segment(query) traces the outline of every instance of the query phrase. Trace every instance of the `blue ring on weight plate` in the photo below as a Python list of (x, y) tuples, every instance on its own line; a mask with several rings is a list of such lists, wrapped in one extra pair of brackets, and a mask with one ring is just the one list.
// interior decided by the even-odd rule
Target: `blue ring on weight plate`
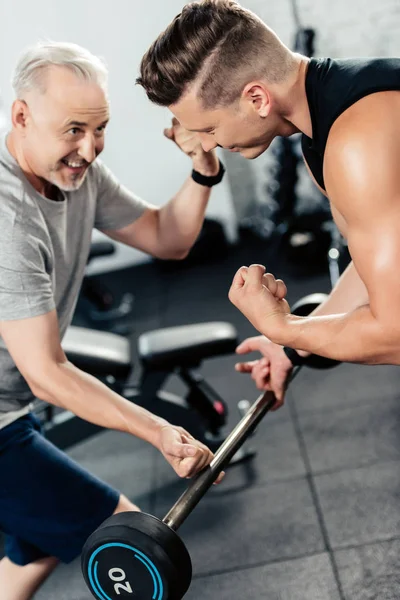
[(103, 550), (112, 547), (119, 547), (128, 549), (135, 553), (135, 558), (144, 564), (148, 570), (152, 578), (154, 586), (154, 590), (152, 600), (162, 600), (164, 589), (160, 573), (154, 564), (148, 557), (135, 547), (120, 543), (109, 543), (103, 545), (96, 549), (89, 560), (88, 569), (88, 577), (93, 590), (100, 600), (112, 600), (105, 592), (102, 588), (98, 580), (97, 573), (98, 561), (94, 563), (96, 556)]

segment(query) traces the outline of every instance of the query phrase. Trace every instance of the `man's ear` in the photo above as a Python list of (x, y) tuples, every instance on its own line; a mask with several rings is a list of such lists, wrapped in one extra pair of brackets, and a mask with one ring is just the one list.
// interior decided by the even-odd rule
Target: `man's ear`
[(270, 112), (271, 108), (271, 97), (269, 92), (263, 83), (259, 82), (251, 82), (245, 86), (242, 96), (247, 102), (251, 103), (253, 109), (257, 112), (260, 117), (264, 118), (268, 116)]
[(24, 100), (16, 99), (13, 104), (11, 114), (13, 127), (21, 131), (25, 130), (29, 117), (29, 110), (28, 106)]

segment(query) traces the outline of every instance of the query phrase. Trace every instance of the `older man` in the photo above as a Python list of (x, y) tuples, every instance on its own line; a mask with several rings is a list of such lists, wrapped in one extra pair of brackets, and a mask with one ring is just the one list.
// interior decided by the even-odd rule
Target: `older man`
[(263, 335), (245, 341), (237, 350), (243, 353), (257, 349), (265, 356), (257, 362), (238, 364), (238, 370), (250, 372), (261, 389), (274, 389), (278, 408), (283, 402), (286, 382), (294, 364), (301, 363), (304, 354), (315, 353), (332, 359), (369, 364), (400, 364), (400, 169), (400, 59), (311, 59), (290, 51), (261, 19), (232, 0), (205, 0), (188, 4), (152, 45), (142, 60), (140, 81), (152, 101), (169, 107), (184, 127), (198, 133), (205, 151), (221, 146), (252, 160), (265, 151), (275, 137), (302, 132), (302, 145), (305, 162), (315, 182), (330, 200), (333, 216), (340, 230), (347, 239), (352, 261), (325, 303), (308, 318), (290, 315), (285, 298), (287, 288), (261, 265), (242, 267), (235, 277), (229, 295), (231, 300)]
[(89, 534), (106, 518), (115, 512), (139, 509), (125, 497), (81, 468), (43, 438), (38, 422), (30, 411), (30, 402), (36, 397), (68, 410), (91, 422), (140, 437), (157, 447), (180, 477), (191, 476), (211, 461), (211, 452), (179, 427), (174, 426), (126, 400), (68, 362), (60, 342), (71, 320), (88, 257), (93, 227), (101, 230), (114, 239), (158, 257), (179, 259), (186, 255), (200, 231), (212, 186), (221, 179), (223, 170), (214, 152), (204, 151), (194, 135), (185, 131), (176, 121), (166, 133), (193, 161), (193, 172), (175, 196), (161, 208), (151, 206), (123, 187), (98, 158), (103, 148), (109, 113), (106, 68), (100, 60), (85, 50), (73, 44), (47, 43), (30, 48), (21, 58), (16, 68), (13, 81), (16, 97), (12, 107), (12, 130), (0, 139), (0, 444), (0, 529), (7, 534), (6, 556), (0, 563), (1, 600), (27, 600), (60, 560), (67, 562), (76, 557)]

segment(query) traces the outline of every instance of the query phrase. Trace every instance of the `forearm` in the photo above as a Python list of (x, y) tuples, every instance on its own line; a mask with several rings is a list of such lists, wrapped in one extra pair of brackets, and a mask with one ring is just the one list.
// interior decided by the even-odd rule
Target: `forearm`
[(326, 301), (319, 306), (311, 313), (313, 316), (330, 315), (348, 312), (369, 302), (367, 289), (358, 274), (352, 261), (347, 267), (330, 293)]
[(369, 306), (365, 305), (346, 313), (323, 316), (297, 317), (293, 315), (288, 315), (284, 326), (277, 329), (273, 336), (269, 335), (273, 342), (322, 356), (340, 361), (370, 364), (400, 364), (400, 332), (398, 328), (382, 326), (371, 312)]
[(167, 422), (120, 396), (94, 377), (80, 370), (69, 362), (65, 362), (55, 365), (51, 373), (47, 373), (45, 385), (38, 386), (33, 390), (37, 397), (45, 401), (68, 410), (85, 420), (103, 427), (129, 433), (157, 446), (159, 429)]
[[(321, 316), (348, 313), (358, 307), (368, 304), (369, 300), (367, 290), (364, 283), (359, 276), (352, 261), (341, 276), (325, 301), (316, 308), (309, 316)], [(310, 352), (303, 351), (298, 348), (296, 348), (301, 356), (308, 356)]]
[(197, 184), (190, 176), (175, 196), (159, 210), (159, 237), (161, 246), (171, 254), (184, 255), (190, 250), (200, 233), (211, 192), (211, 188)]

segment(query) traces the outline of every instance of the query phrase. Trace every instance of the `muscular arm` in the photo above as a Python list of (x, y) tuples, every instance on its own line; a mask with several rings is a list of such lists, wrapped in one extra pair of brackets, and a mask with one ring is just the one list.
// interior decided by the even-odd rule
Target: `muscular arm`
[(331, 133), (325, 156), (325, 180), (328, 193), (333, 205), (337, 207), (346, 220), (349, 249), (356, 269), (367, 291), (369, 303), (352, 310), (329, 316), (314, 316), (307, 318), (289, 317), (288, 324), (281, 332), (277, 332), (274, 341), (343, 361), (370, 363), (385, 363), (400, 364), (400, 177), (397, 172), (400, 159), (399, 129), (394, 116), (399, 114), (399, 101), (392, 96), (377, 94), (362, 100), (340, 118)]
[(313, 311), (312, 315), (317, 316), (335, 314), (347, 312), (361, 306), (369, 303), (368, 293), (364, 283), (359, 276), (352, 260), (349, 264), (333, 288), (326, 300)]
[(156, 445), (160, 428), (165, 422), (147, 411), (131, 403), (112, 391), (95, 378), (79, 370), (67, 360), (60, 343), (56, 311), (41, 316), (13, 321), (0, 321), (0, 334), (19, 370), (26, 380), (35, 396), (45, 401), (68, 410), (84, 419), (101, 426), (130, 433)]
[[(350, 311), (358, 307), (369, 303), (368, 292), (355, 267), (353, 261), (351, 261), (333, 288), (326, 300), (313, 311), (312, 315), (317, 316), (341, 313)], [(340, 231), (345, 237), (346, 223), (335, 207), (331, 205), (332, 214), (336, 224)], [(307, 170), (315, 185), (324, 196), (329, 199), (327, 194), (317, 183), (306, 161), (304, 161)]]
[[(170, 201), (160, 208), (151, 207), (136, 221), (117, 231), (103, 231), (111, 238), (139, 249), (151, 255), (164, 259), (180, 259), (186, 256), (200, 233), (211, 192), (211, 188), (197, 184), (190, 176)], [(205, 151), (197, 134), (184, 129), (176, 118), (172, 118), (172, 127), (163, 133), (171, 140), (187, 155), (192, 159), (192, 168), (206, 177), (217, 175), (220, 166), (215, 150)]]
[[(324, 302), (318, 306), (310, 315), (313, 317), (347, 313), (361, 306), (368, 304), (369, 300), (367, 290), (363, 282), (356, 271), (353, 261), (351, 261)], [(301, 356), (309, 356), (312, 352), (302, 350), (296, 347), (295, 348)]]
[(165, 259), (180, 259), (186, 256), (199, 235), (204, 219), (205, 213), (212, 189), (198, 184), (191, 177), (186, 180), (181, 188), (172, 199), (160, 208), (155, 207), (147, 209), (141, 217), (131, 224), (119, 230), (113, 231), (104, 231), (105, 234), (115, 240), (137, 248), (150, 255)]

